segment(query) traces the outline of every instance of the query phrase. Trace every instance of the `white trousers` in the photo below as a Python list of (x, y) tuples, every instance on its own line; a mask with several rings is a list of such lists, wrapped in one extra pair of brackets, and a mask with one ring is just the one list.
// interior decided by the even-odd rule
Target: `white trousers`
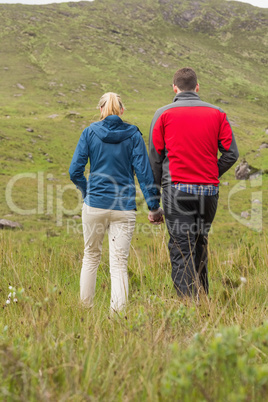
[(109, 260), (111, 280), (111, 309), (118, 311), (122, 310), (126, 303), (128, 296), (128, 282), (127, 265), (131, 240), (135, 226), (136, 214), (135, 210), (127, 211), (122, 211), (96, 208), (88, 206), (84, 203), (82, 211), (82, 217), (84, 240), (84, 254), (80, 279), (80, 294), (81, 300), (85, 305), (92, 306), (95, 291), (97, 271), (100, 261), (103, 241), (106, 230), (108, 231), (109, 243)]

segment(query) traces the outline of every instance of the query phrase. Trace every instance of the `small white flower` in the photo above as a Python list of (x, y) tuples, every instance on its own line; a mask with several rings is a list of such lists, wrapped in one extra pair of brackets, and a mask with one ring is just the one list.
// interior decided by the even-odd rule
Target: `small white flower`
[(248, 280), (244, 277), (240, 277), (241, 282), (245, 284), (247, 281)]
[(11, 298), (11, 295), (13, 294), (9, 293), (8, 298)]
[(18, 301), (17, 298), (14, 298), (13, 302), (14, 301), (16, 303)]
[(10, 304), (10, 300), (8, 299), (6, 302), (6, 304)]
[(14, 288), (11, 286), (9, 286), (9, 289), (12, 290)]

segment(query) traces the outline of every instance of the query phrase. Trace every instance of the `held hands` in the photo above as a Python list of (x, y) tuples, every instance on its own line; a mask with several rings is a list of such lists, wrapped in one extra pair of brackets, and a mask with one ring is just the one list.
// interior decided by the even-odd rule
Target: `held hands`
[(153, 210), (149, 212), (148, 217), (149, 222), (155, 225), (158, 225), (164, 222), (163, 216), (164, 214), (164, 210), (163, 212), (162, 208), (158, 208), (157, 210)]

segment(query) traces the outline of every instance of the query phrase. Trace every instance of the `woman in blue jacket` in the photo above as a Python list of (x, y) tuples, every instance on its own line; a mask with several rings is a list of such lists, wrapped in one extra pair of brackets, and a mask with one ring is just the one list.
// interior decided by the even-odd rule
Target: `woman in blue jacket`
[[(155, 211), (155, 220), (162, 221), (162, 211), (156, 198), (157, 194), (145, 144), (139, 129), (135, 126), (123, 122), (120, 117), (123, 113), (124, 109), (120, 96), (114, 93), (106, 93), (100, 98), (99, 106), (101, 114), (100, 121), (93, 123), (83, 131), (75, 151), (69, 171), (71, 180), (81, 190), (84, 201), (82, 212), (82, 217), (84, 240), (84, 254), (80, 279), (80, 295), (82, 303), (91, 307), (95, 291), (97, 270), (100, 262), (102, 246), (104, 235), (107, 229), (109, 238), (109, 257), (111, 280), (111, 309), (119, 311), (125, 306), (128, 296), (128, 283), (127, 264), (130, 245), (135, 225), (136, 214), (134, 170), (138, 179), (142, 191), (150, 211)], [(88, 182), (84, 175), (85, 167), (90, 160), (90, 172)]]

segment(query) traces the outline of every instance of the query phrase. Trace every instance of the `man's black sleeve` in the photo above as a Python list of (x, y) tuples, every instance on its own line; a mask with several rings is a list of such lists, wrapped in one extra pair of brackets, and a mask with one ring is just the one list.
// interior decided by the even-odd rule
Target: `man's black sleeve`
[(228, 120), (225, 113), (223, 115), (223, 120), (221, 126), (221, 131), (219, 136), (218, 145), (219, 150), (222, 154), (218, 161), (219, 177), (221, 177), (224, 173), (230, 169), (237, 160), (239, 156), (239, 154), (235, 138), (232, 129)]

